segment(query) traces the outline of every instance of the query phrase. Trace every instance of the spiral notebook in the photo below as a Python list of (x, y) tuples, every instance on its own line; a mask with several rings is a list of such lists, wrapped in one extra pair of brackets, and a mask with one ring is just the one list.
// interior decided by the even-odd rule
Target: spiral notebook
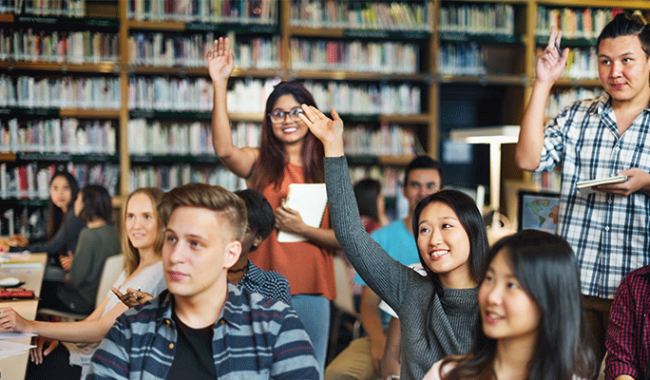
[[(289, 185), (289, 191), (285, 202), (284, 207), (298, 211), (301, 217), (306, 224), (312, 227), (319, 227), (321, 223), (327, 202), (327, 195), (326, 188), (324, 183), (308, 184), (295, 183)], [(278, 234), (278, 242), (284, 243), (306, 241), (308, 240), (304, 237), (296, 234), (280, 231)]]

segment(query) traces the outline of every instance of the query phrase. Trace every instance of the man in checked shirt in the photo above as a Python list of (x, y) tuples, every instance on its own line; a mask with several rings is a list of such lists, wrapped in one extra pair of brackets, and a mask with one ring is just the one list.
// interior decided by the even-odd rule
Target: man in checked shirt
[[(557, 165), (561, 166), (560, 210), (557, 233), (571, 243), (579, 261), (582, 291), (585, 296), (584, 305), (589, 326), (593, 333), (594, 346), (599, 364), (605, 354), (604, 341), (612, 299), (623, 277), (631, 271), (650, 263), (648, 252), (650, 245), (650, 107), (650, 28), (640, 16), (619, 13), (602, 31), (597, 41), (597, 63), (599, 75), (605, 93), (596, 99), (578, 101), (569, 106), (544, 126), (544, 113), (548, 97), (554, 84), (560, 77), (569, 56), (568, 48), (560, 53), (561, 34), (552, 29), (548, 44), (537, 60), (536, 75), (529, 103), (523, 117), (515, 159), (520, 169), (539, 172), (553, 169)], [(622, 183), (596, 186), (592, 194), (579, 194), (576, 185), (578, 181), (605, 178), (615, 175), (624, 175), (628, 178)]]

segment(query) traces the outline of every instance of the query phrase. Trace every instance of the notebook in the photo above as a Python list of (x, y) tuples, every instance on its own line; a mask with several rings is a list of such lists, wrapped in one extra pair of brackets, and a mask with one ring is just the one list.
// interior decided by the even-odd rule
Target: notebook
[[(327, 202), (327, 195), (325, 183), (309, 184), (294, 183), (289, 185), (289, 191), (284, 206), (291, 209), (298, 211), (301, 217), (306, 224), (313, 227), (319, 227), (321, 223), (324, 212)], [(296, 234), (280, 231), (278, 234), (278, 242), (284, 243), (293, 242), (308, 241), (305, 237)]]

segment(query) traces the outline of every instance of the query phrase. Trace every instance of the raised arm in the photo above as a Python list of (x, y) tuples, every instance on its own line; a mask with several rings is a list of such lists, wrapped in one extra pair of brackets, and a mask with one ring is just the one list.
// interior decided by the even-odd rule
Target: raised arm
[(523, 117), (518, 142), (516, 146), (515, 160), (517, 165), (520, 169), (530, 171), (534, 170), (539, 166), (544, 140), (544, 114), (551, 88), (560, 76), (566, 65), (569, 50), (565, 48), (560, 57), (558, 49), (561, 41), (561, 32), (556, 33), (555, 27), (553, 28), (547, 45), (543, 52), (537, 57), (536, 76), (533, 86), (531, 96)]
[(335, 235), (349, 260), (366, 283), (375, 293), (395, 310), (399, 310), (408, 284), (414, 277), (421, 277), (410, 269), (402, 265), (387, 254), (376, 241), (367, 234), (360, 218), (344, 154), (342, 133), (343, 129), (343, 123), (338, 114), (333, 110), (331, 119), (314, 107), (303, 105), (304, 114), (300, 115), (312, 132), (324, 144), (325, 157), (325, 174), (329, 208)]
[(216, 154), (225, 167), (241, 178), (247, 178), (259, 153), (258, 149), (252, 147), (238, 148), (233, 143), (230, 122), (227, 109), (227, 86), (228, 80), (234, 68), (234, 58), (232, 50), (229, 46), (229, 39), (221, 37), (214, 41), (214, 48), (208, 51), (206, 56), (210, 75), (214, 91), (212, 122), (212, 131), (213, 145)]

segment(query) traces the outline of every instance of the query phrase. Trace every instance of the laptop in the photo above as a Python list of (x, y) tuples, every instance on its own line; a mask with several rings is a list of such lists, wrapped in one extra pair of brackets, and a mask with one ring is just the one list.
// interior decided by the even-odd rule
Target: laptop
[(545, 231), (551, 233), (556, 233), (558, 219), (559, 203), (559, 194), (554, 192), (546, 191), (538, 191), (520, 190), (518, 194), (518, 232), (527, 229), (532, 229)]

